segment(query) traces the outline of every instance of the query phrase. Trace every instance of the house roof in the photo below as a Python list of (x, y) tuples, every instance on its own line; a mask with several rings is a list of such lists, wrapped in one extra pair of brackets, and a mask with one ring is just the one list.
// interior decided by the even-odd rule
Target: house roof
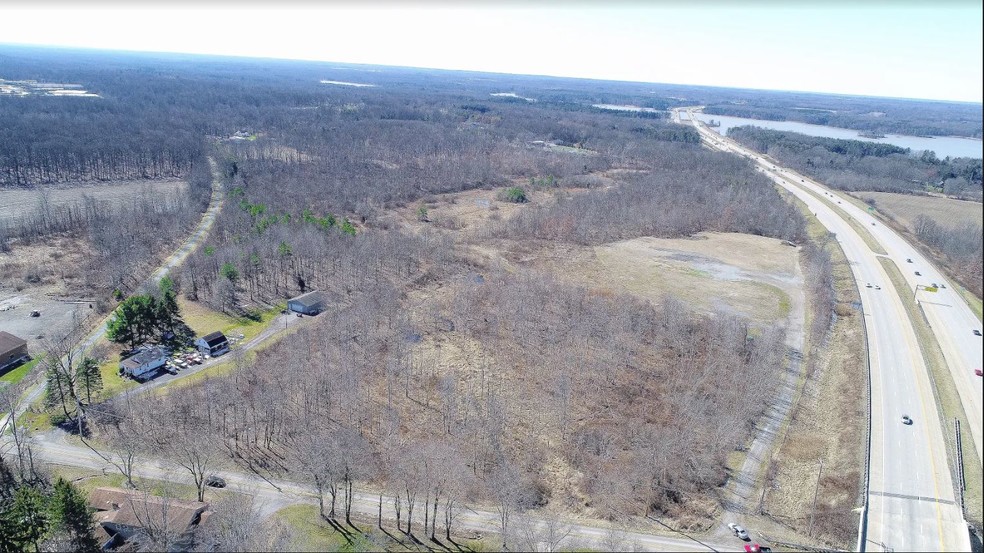
[(0, 355), (10, 352), (26, 344), (26, 340), (17, 337), (4, 331), (0, 331)]
[[(148, 525), (160, 527), (166, 525), (172, 532), (183, 533), (198, 521), (199, 515), (209, 507), (207, 503), (154, 496), (145, 493), (114, 488), (98, 488), (89, 494), (89, 506), (104, 512), (97, 514), (96, 521), (139, 528)], [(119, 507), (114, 509), (113, 504)]]
[(293, 298), (289, 301), (298, 303), (306, 308), (312, 307), (326, 302), (328, 298), (326, 293), (322, 291), (313, 291)]
[(126, 367), (138, 367), (149, 362), (165, 357), (167, 357), (163, 349), (154, 345), (153, 347), (147, 347), (136, 354), (124, 360), (121, 364)]
[(104, 487), (100, 487), (91, 491), (88, 495), (88, 506), (98, 511), (106, 511), (118, 509), (121, 504), (123, 503), (135, 492), (118, 488)]
[(205, 335), (202, 339), (211, 347), (217, 344), (228, 341), (222, 332), (218, 331)]

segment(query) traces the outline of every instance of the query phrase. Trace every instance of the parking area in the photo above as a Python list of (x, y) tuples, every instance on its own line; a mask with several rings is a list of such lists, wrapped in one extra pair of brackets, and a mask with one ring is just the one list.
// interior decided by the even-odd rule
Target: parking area
[[(76, 300), (55, 298), (39, 293), (32, 294), (0, 289), (0, 329), (28, 341), (28, 350), (33, 356), (44, 350), (44, 341), (49, 338), (58, 339), (64, 338), (77, 324), (87, 324), (86, 317), (97, 317), (89, 302), (76, 302)], [(39, 316), (31, 316), (32, 311), (36, 311)]]

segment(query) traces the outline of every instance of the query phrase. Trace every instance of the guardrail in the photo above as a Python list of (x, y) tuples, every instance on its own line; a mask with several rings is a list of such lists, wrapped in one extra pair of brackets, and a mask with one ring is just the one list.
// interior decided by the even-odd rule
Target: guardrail
[[(867, 326), (863, 302), (860, 302), (860, 309), (863, 331), (867, 389), (867, 408), (868, 414), (866, 428), (866, 450), (864, 468), (864, 502), (859, 522), (858, 540), (857, 551), (864, 552), (867, 541), (867, 524), (870, 490), (870, 468), (871, 446), (872, 397), (871, 388), (871, 373)], [(855, 283), (859, 299), (861, 293), (856, 281)]]

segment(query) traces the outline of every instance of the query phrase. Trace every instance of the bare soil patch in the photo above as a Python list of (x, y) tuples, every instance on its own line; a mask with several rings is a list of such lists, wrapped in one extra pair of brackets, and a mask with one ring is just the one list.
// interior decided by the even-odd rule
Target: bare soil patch
[(595, 247), (575, 248), (568, 256), (553, 256), (543, 262), (544, 269), (574, 283), (604, 290), (631, 293), (656, 302), (664, 295), (672, 295), (705, 312), (721, 310), (746, 316), (763, 323), (784, 319), (789, 313), (791, 297), (802, 284), (795, 274), (798, 250), (775, 239), (732, 233), (705, 233), (691, 239), (661, 239), (645, 237)]

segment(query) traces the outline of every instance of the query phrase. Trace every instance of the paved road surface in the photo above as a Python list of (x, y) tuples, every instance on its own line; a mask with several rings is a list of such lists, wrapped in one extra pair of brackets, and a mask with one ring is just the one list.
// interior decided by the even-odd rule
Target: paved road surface
[[(959, 508), (956, 504), (941, 427), (926, 368), (911, 324), (902, 303), (907, 291), (896, 291), (879, 261), (854, 228), (826, 203), (807, 191), (795, 177), (780, 168), (773, 171), (774, 162), (743, 148), (698, 124), (702, 137), (715, 148), (751, 157), (765, 174), (804, 201), (822, 224), (837, 236), (859, 285), (866, 321), (872, 384), (872, 423), (867, 541), (862, 547), (866, 550), (951, 551), (969, 550), (969, 536)], [(903, 413), (912, 416), (916, 423), (908, 426), (901, 423)], [(880, 284), (881, 290), (864, 287), (868, 282)]]
[[(302, 503), (316, 503), (316, 492), (312, 486), (281, 480), (268, 480), (252, 474), (229, 471), (216, 471), (227, 483), (227, 489), (255, 497), (263, 515), (268, 515), (288, 505)], [(109, 473), (117, 472), (115, 468), (90, 449), (68, 443), (59, 432), (50, 432), (35, 436), (32, 448), (35, 456), (55, 464)], [(626, 547), (633, 545), (648, 551), (706, 551), (710, 549), (721, 551), (740, 551), (743, 543), (735, 539), (725, 544), (700, 540), (703, 544), (685, 537), (675, 538), (637, 532), (626, 532), (623, 537)], [(499, 530), (498, 516), (494, 511), (466, 509), (461, 512), (455, 523), (458, 532), (464, 529), (483, 534), (491, 549), (498, 547), (497, 537)], [(565, 527), (569, 526), (570, 534), (561, 546), (566, 549), (587, 547), (604, 551), (608, 529), (578, 521), (563, 521)], [(193, 485), (193, 480), (186, 470), (172, 463), (155, 461), (135, 463), (136, 477)], [(375, 520), (378, 512), (378, 493), (356, 489), (352, 512), (358, 519)], [(388, 520), (396, 520), (391, 498), (384, 496), (383, 517)], [(0, 448), (9, 446), (10, 437), (2, 437), (0, 441)], [(542, 528), (545, 524), (542, 518), (532, 517), (533, 522)]]

